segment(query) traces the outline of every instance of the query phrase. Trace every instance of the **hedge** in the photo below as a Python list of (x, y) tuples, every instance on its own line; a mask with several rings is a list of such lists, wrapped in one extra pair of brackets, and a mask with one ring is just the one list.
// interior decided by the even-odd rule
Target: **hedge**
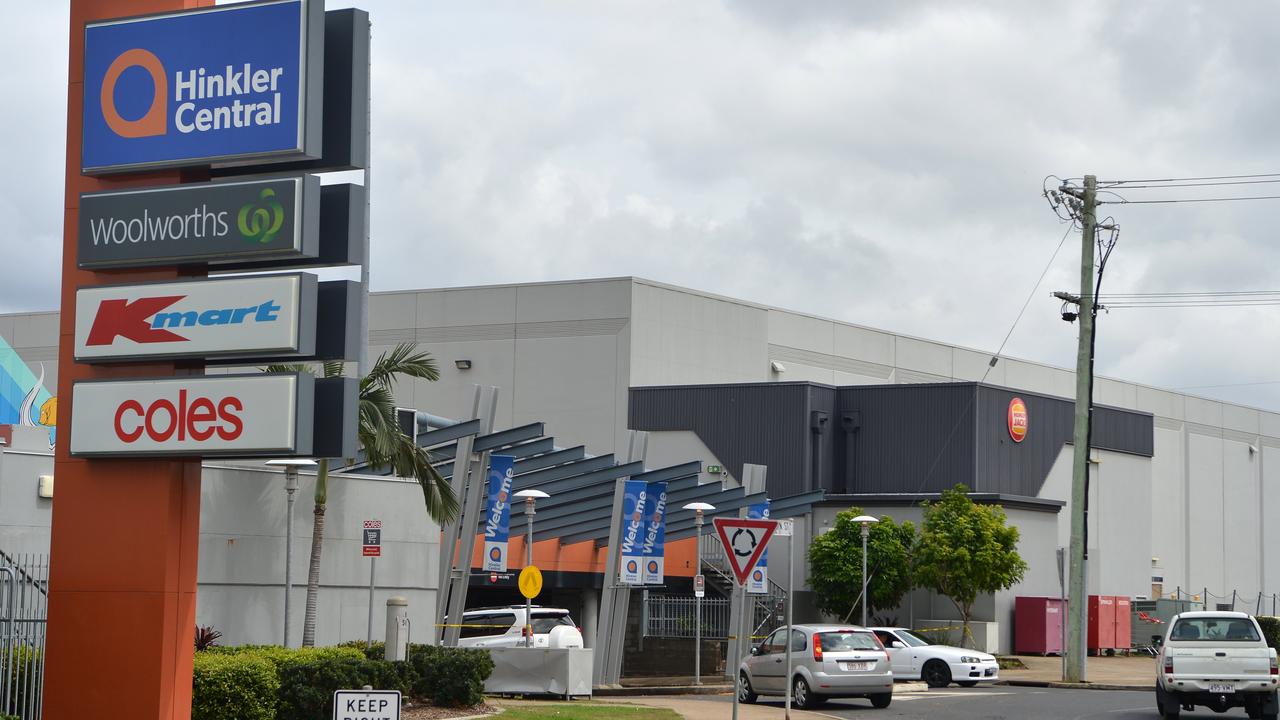
[(271, 662), (256, 653), (231, 654), (199, 652), (194, 657), (193, 681), (192, 720), (273, 720), (276, 716), (277, 696), (280, 684), (276, 668)]
[(1256, 619), (1262, 630), (1268, 646), (1280, 649), (1280, 617), (1266, 616), (1258, 616)]
[[(487, 651), (410, 645), (408, 662), (381, 661), (382, 644), (346, 643), (340, 647), (287, 649), (279, 646), (246, 646), (216, 647), (196, 654), (192, 720), (229, 720), (236, 717), (251, 720), (310, 720), (332, 716), (332, 700), (335, 689), (357, 689), (366, 685), (380, 689), (399, 690), (404, 696), (426, 699), (443, 706), (473, 706), (483, 701), (483, 684), (494, 668)], [(265, 673), (273, 682), (271, 691), (260, 685)]]
[[(0, 674), (0, 683), (8, 683), (12, 707), (20, 707), (26, 704), (26, 694), (29, 688), (38, 684), (33, 682), (40, 674), (41, 657), (38, 649), (26, 644), (17, 644), (8, 649), (9, 655), (9, 665), (7, 673)], [(4, 715), (0, 711), (0, 720), (4, 720)], [(4, 663), (0, 662), (0, 670)], [(0, 656), (0, 661), (6, 660)]]

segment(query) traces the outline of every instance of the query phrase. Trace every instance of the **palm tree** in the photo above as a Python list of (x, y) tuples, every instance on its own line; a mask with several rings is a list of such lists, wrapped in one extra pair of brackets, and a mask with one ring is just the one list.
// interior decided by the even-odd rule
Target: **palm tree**
[[(422, 489), (427, 516), (442, 525), (457, 517), (459, 505), (451, 487), (432, 465), (429, 453), (404, 433), (397, 422), (393, 392), (394, 383), (402, 376), (435, 381), (440, 375), (429, 353), (419, 351), (415, 343), (402, 343), (380, 356), (369, 371), (359, 382), (357, 436), (370, 468), (388, 467), (398, 476), (415, 478)], [(314, 646), (316, 611), (328, 489), (329, 458), (318, 460), (314, 504), (314, 514), (302, 646)], [(343, 375), (344, 362), (323, 362), (322, 372), (325, 379)], [(274, 365), (267, 368), (267, 372), (316, 372), (309, 365)]]

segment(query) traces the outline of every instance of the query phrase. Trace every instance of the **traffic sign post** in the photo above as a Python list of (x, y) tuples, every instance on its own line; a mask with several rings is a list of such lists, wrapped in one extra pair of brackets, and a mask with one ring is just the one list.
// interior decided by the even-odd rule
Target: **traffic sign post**
[(374, 603), (376, 559), (381, 556), (381, 540), (382, 522), (378, 520), (364, 520), (362, 531), (362, 555), (370, 558), (370, 575), (367, 632), (367, 646), (372, 644), (372, 635)]
[[(746, 608), (746, 584), (749, 576), (765, 550), (769, 540), (776, 531), (778, 523), (772, 520), (717, 517), (712, 520), (737, 582), (740, 596), (740, 607)], [(734, 667), (734, 692), (732, 717), (736, 720), (738, 716), (738, 708), (741, 683), (741, 674)], [(750, 642), (750, 637), (738, 638), (739, 648), (742, 642)], [(786, 645), (790, 646), (789, 636)]]

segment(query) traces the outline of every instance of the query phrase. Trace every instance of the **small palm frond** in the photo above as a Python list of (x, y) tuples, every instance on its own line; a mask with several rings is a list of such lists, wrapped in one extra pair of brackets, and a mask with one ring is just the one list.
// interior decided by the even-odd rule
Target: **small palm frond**
[(332, 360), (323, 362), (323, 372), (322, 377), (329, 378), (340, 377), (344, 375), (345, 369), (345, 363), (340, 360)]
[(381, 388), (368, 388), (361, 391), (359, 399), (359, 413), (358, 438), (365, 451), (371, 466), (377, 467), (389, 464), (396, 451), (396, 436), (403, 434), (396, 420), (394, 398), (390, 390)]
[(439, 379), (439, 372), (432, 357), (427, 352), (418, 350), (416, 343), (402, 343), (381, 355), (361, 381), (362, 391), (365, 386), (391, 389), (398, 375), (402, 375), (432, 381)]

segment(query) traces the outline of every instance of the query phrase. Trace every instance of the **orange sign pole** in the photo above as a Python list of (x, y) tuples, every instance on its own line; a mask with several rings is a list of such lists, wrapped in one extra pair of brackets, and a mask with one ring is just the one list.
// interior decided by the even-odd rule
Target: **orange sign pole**
[(59, 429), (55, 460), (57, 495), (53, 509), (44, 710), (45, 720), (140, 720), (189, 718), (198, 557), (200, 460), (72, 459), (69, 454), (74, 380), (203, 373), (200, 364), (159, 363), (113, 367), (81, 365), (74, 362), (75, 289), (81, 286), (166, 279), (184, 275), (204, 275), (204, 268), (92, 273), (75, 267), (79, 193), (138, 185), (162, 185), (203, 178), (197, 174), (168, 172), (104, 179), (82, 176), (81, 163), (84, 25), (87, 21), (212, 5), (212, 0), (71, 0), (64, 229), (58, 381)]

